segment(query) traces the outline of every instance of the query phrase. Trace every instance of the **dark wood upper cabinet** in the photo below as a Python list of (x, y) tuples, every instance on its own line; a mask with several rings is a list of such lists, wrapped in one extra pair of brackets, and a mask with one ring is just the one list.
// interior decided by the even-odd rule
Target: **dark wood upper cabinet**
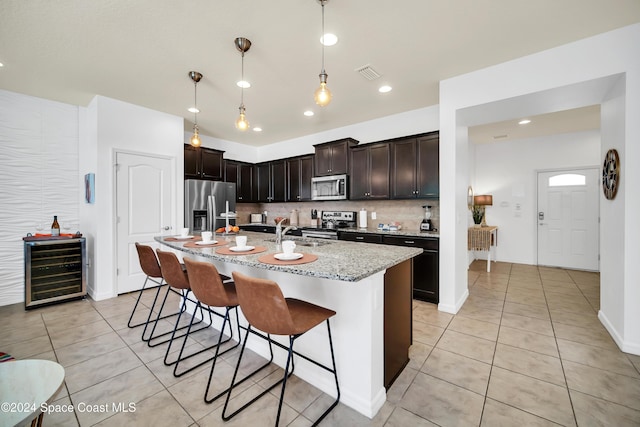
[(236, 200), (239, 202), (251, 202), (255, 201), (253, 189), (253, 165), (248, 163), (241, 162), (230, 160), (225, 160), (225, 182), (232, 182), (236, 183)]
[(313, 176), (314, 162), (314, 158), (311, 154), (310, 156), (299, 157), (286, 160), (287, 170), (287, 201), (307, 201), (311, 200), (311, 181)]
[(184, 150), (184, 174), (185, 178), (190, 179), (223, 180), (223, 151), (216, 150), (200, 147), (193, 147), (185, 143)]
[(357, 147), (350, 149), (350, 200), (375, 199), (389, 199), (390, 150), (388, 142)]
[(417, 188), (418, 192), (417, 197), (432, 198), (439, 198), (439, 133), (423, 137), (417, 139), (417, 144), (418, 154), (417, 177)]
[(391, 144), (391, 199), (422, 198), (439, 198), (439, 132), (433, 132), (428, 134), (395, 140)]
[(286, 194), (286, 165), (284, 160), (279, 160), (258, 164), (254, 166), (254, 176), (257, 180), (256, 193), (256, 201), (261, 202), (284, 202)]
[(342, 174), (347, 174), (349, 170), (349, 148), (358, 144), (358, 141), (351, 138), (346, 138), (339, 140), (315, 145), (315, 176), (326, 176)]

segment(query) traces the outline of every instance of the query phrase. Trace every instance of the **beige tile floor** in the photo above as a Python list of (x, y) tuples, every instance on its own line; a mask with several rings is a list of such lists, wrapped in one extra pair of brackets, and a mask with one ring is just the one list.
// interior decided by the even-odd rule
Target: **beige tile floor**
[[(526, 426), (568, 425), (640, 426), (640, 357), (620, 352), (596, 317), (599, 301), (599, 275), (594, 273), (495, 262), (489, 274), (484, 262), (474, 262), (469, 269), (470, 297), (456, 316), (440, 312), (431, 304), (414, 301), (414, 343), (411, 350), (411, 361), (388, 392), (387, 402), (372, 421), (343, 405), (338, 406), (321, 425), (342, 426)], [(21, 304), (1, 307), (0, 349), (19, 358), (41, 358), (59, 361), (66, 369), (65, 386), (55, 398), (55, 404), (110, 404), (114, 402), (135, 403), (136, 412), (81, 412), (48, 414), (44, 419), (44, 426), (100, 425), (199, 426), (258, 426), (274, 424), (276, 395), (269, 395), (229, 422), (221, 422), (221, 401), (208, 405), (201, 401), (208, 375), (209, 363), (177, 379), (163, 362), (165, 346), (150, 348), (140, 340), (141, 329), (125, 327), (134, 302), (134, 295), (125, 295), (104, 302), (77, 301), (25, 312)], [(329, 397), (294, 377), (289, 386), (281, 420), (283, 425), (306, 426), (330, 401)], [(237, 405), (278, 377), (281, 371), (274, 367), (233, 394), (232, 405)], [(222, 390), (230, 379), (238, 351), (231, 351), (216, 367), (214, 390)], [(216, 339), (210, 330), (189, 338), (188, 349), (199, 349)], [(254, 365), (261, 362), (254, 354), (248, 361)], [(152, 296), (146, 294), (142, 300), (149, 306)], [(166, 329), (172, 325), (166, 320), (160, 326)]]

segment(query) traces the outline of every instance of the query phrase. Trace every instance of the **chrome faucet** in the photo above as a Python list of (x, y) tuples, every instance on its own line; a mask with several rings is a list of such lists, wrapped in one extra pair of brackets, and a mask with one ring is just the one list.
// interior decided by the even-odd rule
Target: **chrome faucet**
[(291, 230), (297, 230), (297, 226), (286, 226), (283, 231), (282, 227), (282, 223), (287, 219), (285, 218), (284, 218), (276, 224), (276, 250), (281, 250), (282, 237), (288, 232)]

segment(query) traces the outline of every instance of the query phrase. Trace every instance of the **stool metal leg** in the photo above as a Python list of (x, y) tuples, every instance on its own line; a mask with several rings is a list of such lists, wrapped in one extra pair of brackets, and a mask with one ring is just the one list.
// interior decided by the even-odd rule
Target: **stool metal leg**
[[(269, 334), (267, 335), (270, 349), (270, 360), (238, 382), (235, 382), (245, 348), (248, 337), (250, 332), (254, 332), (251, 329), (251, 325), (248, 325), (244, 341), (242, 345), (240, 354), (234, 372), (231, 383), (228, 389), (226, 398), (222, 413), (222, 418), (225, 422), (229, 420), (266, 394), (278, 385), (284, 381), (281, 379), (238, 409), (229, 415), (226, 415), (228, 405), (232, 391), (235, 386), (239, 385), (257, 373), (271, 364), (273, 360), (273, 354), (272, 341)], [(287, 376), (293, 375), (293, 363), (292, 365), (292, 371)]]
[[(174, 364), (173, 376), (179, 377), (199, 367), (212, 360), (215, 367), (215, 361), (218, 355), (224, 354), (236, 348), (240, 343), (239, 341), (234, 345), (219, 353), (220, 346), (228, 342), (233, 339), (233, 329), (231, 324), (229, 315), (230, 307), (226, 307), (226, 311), (223, 317), (223, 322), (217, 343), (183, 357), (184, 350), (193, 322), (194, 316), (192, 316), (190, 324), (186, 334), (184, 335), (184, 339), (177, 360), (174, 362), (167, 362), (167, 359), (171, 345), (170, 344), (165, 355), (164, 363), (168, 366)], [(216, 349), (215, 355), (181, 372), (178, 372), (179, 363), (183, 361), (214, 348)], [(230, 334), (228, 338), (223, 341), (224, 329), (228, 321)], [(212, 324), (211, 309), (206, 309), (209, 313), (210, 322), (209, 327)], [(202, 305), (199, 301), (196, 308), (200, 307), (202, 314)]]

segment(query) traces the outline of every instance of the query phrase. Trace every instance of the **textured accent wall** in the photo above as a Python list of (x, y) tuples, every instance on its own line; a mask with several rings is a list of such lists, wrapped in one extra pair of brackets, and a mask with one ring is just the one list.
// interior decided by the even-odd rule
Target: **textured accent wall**
[(0, 306), (24, 301), (24, 262), (22, 238), (29, 232), (35, 233), (38, 225), (43, 226), (43, 232), (48, 232), (54, 215), (58, 215), (60, 225), (73, 232), (77, 231), (80, 194), (78, 166), (78, 107), (31, 97), (0, 90), (0, 260)]

